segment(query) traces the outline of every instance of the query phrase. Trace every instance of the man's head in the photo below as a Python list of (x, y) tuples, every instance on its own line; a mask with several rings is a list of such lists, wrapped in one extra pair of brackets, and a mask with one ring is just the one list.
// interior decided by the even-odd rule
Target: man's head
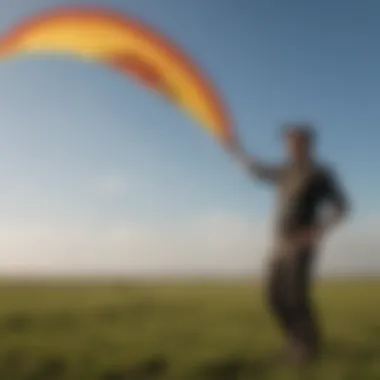
[(283, 134), (288, 154), (291, 160), (298, 162), (309, 160), (312, 156), (315, 139), (315, 134), (311, 126), (306, 124), (290, 124), (285, 126)]

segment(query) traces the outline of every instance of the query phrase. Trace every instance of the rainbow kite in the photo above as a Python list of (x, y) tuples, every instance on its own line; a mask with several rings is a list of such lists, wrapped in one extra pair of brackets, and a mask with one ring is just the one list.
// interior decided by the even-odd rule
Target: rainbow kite
[(201, 125), (217, 138), (224, 145), (228, 147), (235, 143), (233, 125), (224, 104), (215, 89), (194, 63), (170, 41), (135, 19), (102, 9), (79, 7), (81, 8), (58, 9), (33, 18), (16, 27), (0, 39), (0, 59), (8, 59), (23, 54), (56, 54), (71, 55), (81, 59), (98, 62), (116, 69), (124, 75), (137, 79), (140, 83), (162, 95), (192, 116)]

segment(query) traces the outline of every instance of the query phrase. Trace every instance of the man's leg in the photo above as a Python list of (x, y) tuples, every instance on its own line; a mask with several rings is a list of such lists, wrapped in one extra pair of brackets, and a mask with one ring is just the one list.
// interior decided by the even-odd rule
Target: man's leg
[(310, 249), (305, 251), (295, 252), (294, 257), (290, 258), (288, 269), (288, 278), (287, 289), (288, 305), (292, 312), (292, 326), (291, 328), (294, 339), (294, 348), (299, 359), (314, 359), (318, 353), (319, 345), (319, 333), (315, 313), (314, 313), (310, 298), (311, 272), (311, 268), (314, 254)]
[(287, 343), (286, 351), (282, 353), (282, 356), (287, 355), (292, 343), (294, 340), (294, 333), (293, 331), (295, 322), (293, 310), (289, 306), (286, 287), (287, 285), (287, 276), (289, 271), (287, 267), (287, 260), (281, 255), (279, 255), (273, 259), (269, 268), (267, 287), (267, 296), (270, 309), (285, 335)]

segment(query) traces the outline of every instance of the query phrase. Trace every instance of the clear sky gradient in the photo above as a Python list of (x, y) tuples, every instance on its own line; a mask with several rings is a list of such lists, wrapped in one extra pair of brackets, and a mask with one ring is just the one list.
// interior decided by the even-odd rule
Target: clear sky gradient
[[(156, 96), (106, 68), (69, 59), (36, 57), (0, 63), (0, 272), (17, 273), (212, 274), (256, 273), (263, 269), (265, 251), (269, 242), (273, 192), (253, 182), (239, 170), (221, 148), (180, 111)], [(241, 137), (252, 152), (270, 160), (281, 159), (283, 153), (278, 133), (281, 122), (310, 119), (320, 132), (320, 155), (336, 165), (353, 202), (352, 222), (335, 234), (325, 248), (321, 269), (330, 272), (380, 272), (380, 195), (380, 127), (380, 3), (375, 0), (288, 0), (105, 0), (101, 1), (13, 0), (0, 6), (0, 33), (4, 32), (30, 15), (62, 5), (101, 5), (133, 15), (168, 36), (196, 60), (225, 97)]]

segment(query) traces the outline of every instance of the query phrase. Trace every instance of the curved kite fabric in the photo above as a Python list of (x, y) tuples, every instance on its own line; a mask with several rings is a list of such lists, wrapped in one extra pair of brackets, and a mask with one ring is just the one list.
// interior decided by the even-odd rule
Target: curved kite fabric
[(102, 9), (85, 8), (60, 9), (43, 14), (29, 20), (13, 29), (0, 40), (0, 59), (6, 59), (23, 54), (61, 54), (72, 55), (82, 59), (98, 62), (118, 70), (123, 74), (139, 80), (142, 84), (164, 96), (194, 117), (200, 124), (227, 146), (231, 146), (235, 141), (232, 123), (224, 105), (216, 90), (189, 58), (168, 40), (136, 20)]

